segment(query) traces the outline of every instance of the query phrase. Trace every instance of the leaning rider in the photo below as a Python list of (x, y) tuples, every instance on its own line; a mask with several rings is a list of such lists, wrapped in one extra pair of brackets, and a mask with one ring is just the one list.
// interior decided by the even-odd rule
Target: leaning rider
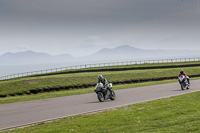
[(102, 83), (103, 85), (103, 89), (108, 89), (109, 91), (109, 87), (107, 87), (108, 83), (106, 79), (100, 74), (98, 76), (98, 83)]
[(189, 85), (190, 83), (189, 78), (186, 73), (182, 70), (180, 70), (180, 72), (178, 76), (178, 78), (182, 75), (184, 75), (188, 81)]

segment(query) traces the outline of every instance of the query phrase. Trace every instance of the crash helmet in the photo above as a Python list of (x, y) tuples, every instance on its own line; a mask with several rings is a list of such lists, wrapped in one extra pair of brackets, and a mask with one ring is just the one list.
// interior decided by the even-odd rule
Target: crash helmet
[(180, 72), (182, 75), (184, 71), (182, 70), (180, 70)]
[(103, 77), (100, 73), (98, 76), (98, 79), (102, 79)]

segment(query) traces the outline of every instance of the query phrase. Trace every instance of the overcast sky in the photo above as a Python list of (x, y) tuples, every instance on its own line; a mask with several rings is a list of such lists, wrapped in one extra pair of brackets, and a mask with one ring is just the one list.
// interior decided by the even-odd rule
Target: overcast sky
[(74, 56), (81, 56), (91, 54), (103, 48), (113, 48), (122, 45), (128, 45), (143, 49), (180, 49), (200, 50), (200, 0), (0, 0), (0, 54), (7, 52), (15, 52), (29, 50), (48, 53), (52, 55), (61, 54), (70, 54)]

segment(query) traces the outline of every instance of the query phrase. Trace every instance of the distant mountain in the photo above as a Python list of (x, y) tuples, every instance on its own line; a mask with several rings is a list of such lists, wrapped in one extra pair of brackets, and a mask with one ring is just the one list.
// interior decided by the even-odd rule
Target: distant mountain
[(128, 45), (124, 45), (112, 49), (106, 48), (104, 48), (93, 54), (88, 56), (85, 56), (83, 60), (85, 59), (90, 60), (109, 60), (126, 59), (133, 59), (142, 58), (146, 58), (153, 57), (151, 58), (166, 57), (183, 56), (185, 56), (184, 57), (193, 55), (200, 56), (200, 51), (178, 50), (147, 50), (139, 49)]
[(188, 56), (200, 56), (200, 51), (194, 51), (196, 50), (191, 51), (187, 50), (147, 50), (139, 49), (128, 45), (124, 45), (112, 49), (106, 48), (104, 48), (93, 54), (87, 56), (79, 57), (74, 57), (68, 54), (64, 54), (58, 55), (53, 56), (45, 53), (40, 53), (32, 51), (28, 51), (15, 53), (11, 53), (9, 52), (2, 55), (0, 55), (0, 65), (22, 64), (33, 64), (46, 63), (67, 62), (72, 62), (89, 61), (93, 61), (97, 62), (97, 61), (122, 60), (126, 59), (127, 60), (135, 60), (143, 58), (154, 58), (154, 59), (167, 57), (172, 58), (179, 56), (180, 57), (184, 58)]
[(144, 50), (132, 47), (128, 45), (122, 45), (124, 46), (120, 46), (112, 49), (103, 49), (99, 51), (98, 52), (91, 55), (88, 57), (92, 57), (101, 58), (105, 56), (107, 58), (130, 58), (135, 55), (138, 54), (139, 54), (144, 51)]
[(75, 58), (74, 57), (68, 54), (58, 55), (54, 56), (44, 53), (40, 53), (32, 51), (24, 51), (26, 52), (21, 52), (13, 53), (9, 52), (4, 54), (0, 56), (0, 60), (1, 64), (5, 65), (18, 64), (31, 64), (42, 63), (46, 63), (63, 62), (71, 61)]
[(112, 49), (105, 48), (101, 50), (96, 53), (97, 55), (100, 54), (105, 54), (110, 55), (112, 52), (113, 54), (120, 53), (125, 54), (129, 53), (129, 54), (133, 52), (140, 52), (144, 50), (136, 48), (135, 48), (128, 45), (122, 45), (124, 46), (120, 46)]

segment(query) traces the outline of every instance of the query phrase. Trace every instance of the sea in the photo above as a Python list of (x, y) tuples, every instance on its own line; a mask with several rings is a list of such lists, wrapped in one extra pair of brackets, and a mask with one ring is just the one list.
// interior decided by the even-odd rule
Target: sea
[[(37, 71), (52, 69), (60, 68), (64, 68), (69, 67), (78, 66), (82, 65), (83, 66), (91, 64), (99, 64), (112, 62), (112, 61), (107, 60), (109, 61), (87, 61), (71, 62), (64, 62), (48, 63), (32, 64), (19, 64), (5, 65), (1, 65), (0, 63), (0, 77), (10, 75), (22, 73)], [(120, 60), (118, 60), (114, 60), (113, 62), (116, 62)], [(125, 60), (121, 60), (119, 61), (123, 61)]]
[(0, 77), (14, 74), (30, 72), (34, 71), (38, 71), (50, 69), (61, 68), (73, 66), (88, 64), (93, 63), (98, 63), (94, 61), (84, 61), (82, 62), (63, 62), (49, 63), (33, 64), (20, 64), (4, 65), (0, 65)]
[(88, 61), (70, 62), (64, 62), (50, 63), (32, 64), (22, 64), (4, 65), (0, 64), (0, 77), (14, 74), (30, 72), (34, 71), (38, 71), (50, 69), (61, 68), (73, 66), (76, 66), (90, 64), (98, 64), (105, 63), (120, 62), (137, 61), (150, 60), (154, 60), (169, 59), (186, 58), (195, 58), (194, 56), (186, 57), (180, 57), (176, 56), (178, 57), (169, 57), (151, 58), (147, 58), (129, 59), (117, 60), (93, 61)]

